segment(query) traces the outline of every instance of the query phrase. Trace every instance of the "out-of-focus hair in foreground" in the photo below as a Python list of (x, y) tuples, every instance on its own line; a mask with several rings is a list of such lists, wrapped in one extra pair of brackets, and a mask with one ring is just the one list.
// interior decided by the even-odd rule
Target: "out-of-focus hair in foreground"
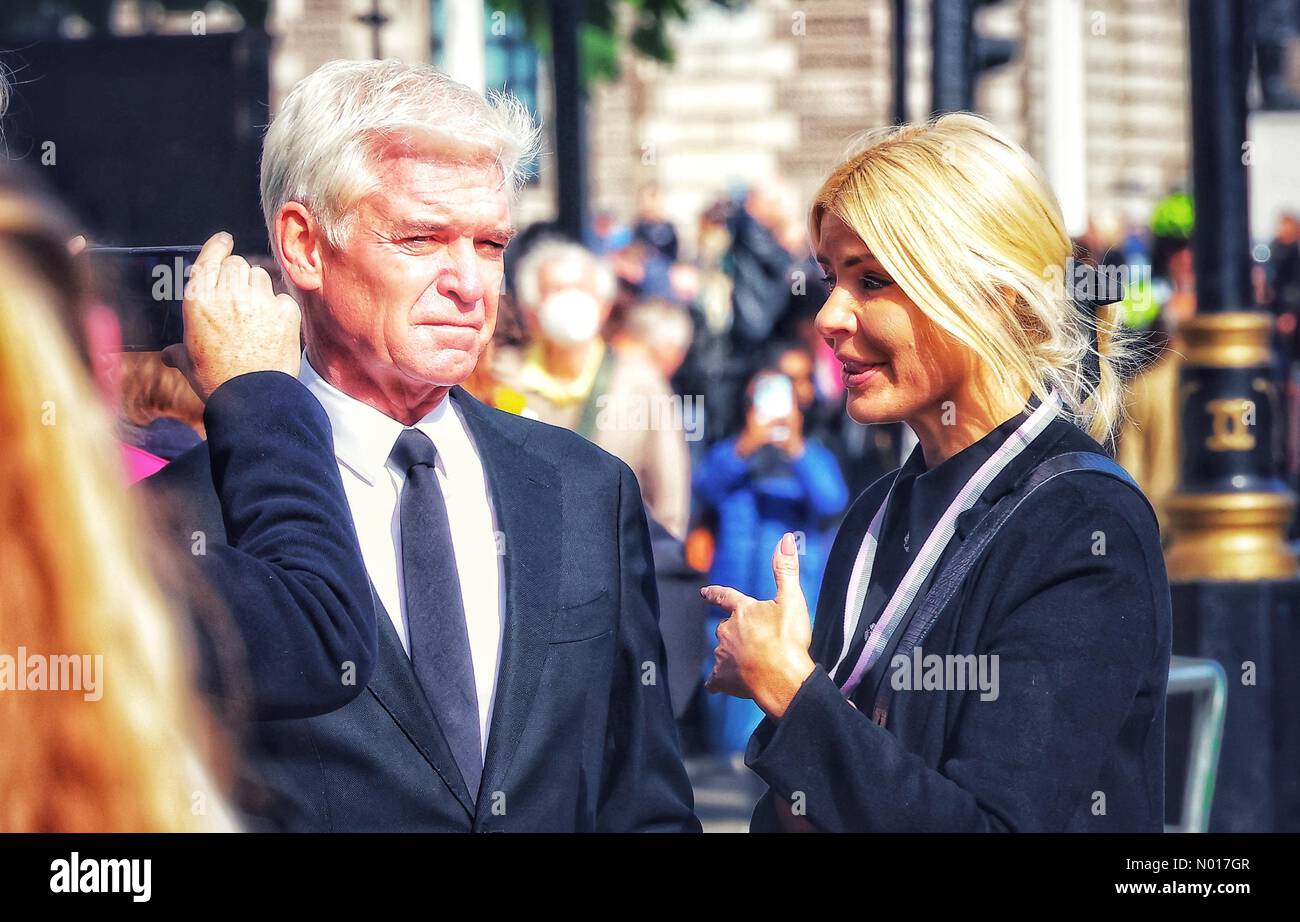
[(85, 673), (78, 689), (36, 690), (11, 672), (0, 692), (0, 831), (186, 831), (222, 828), (227, 819), (223, 796), (206, 770), (204, 722), (190, 682), (187, 657), (175, 618), (151, 572), (145, 525), (127, 489), (110, 418), (87, 365), (94, 353), (85, 331), (94, 327), (85, 259), (69, 254), (70, 226), (55, 209), (19, 186), (32, 178), (0, 170), (0, 433), (0, 555), (6, 571), (0, 582), (0, 651), (14, 671), (38, 660), (50, 670), (40, 685), (51, 686), (56, 668), (72, 674), (72, 659), (101, 663), (90, 691)]

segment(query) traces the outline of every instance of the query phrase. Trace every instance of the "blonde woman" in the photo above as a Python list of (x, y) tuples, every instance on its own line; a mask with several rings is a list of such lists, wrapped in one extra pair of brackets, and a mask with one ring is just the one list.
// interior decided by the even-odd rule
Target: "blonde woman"
[(1157, 831), (1162, 828), (1165, 692), (1170, 653), (1170, 603), (1155, 517), (1134, 483), (1101, 450), (1120, 412), (1119, 344), (1067, 295), (1071, 250), (1056, 201), (1036, 164), (982, 118), (957, 114), (873, 135), (826, 180), (810, 212), (811, 238), (831, 291), (816, 324), (842, 364), (850, 415), (861, 424), (904, 420), (920, 441), (903, 466), (866, 490), (848, 512), (828, 559), (814, 629), (799, 587), (796, 542), (787, 535), (773, 552), (778, 597), (761, 602), (724, 587), (707, 587), (703, 594), (731, 614), (719, 628), (711, 690), (754, 699), (767, 714), (746, 750), (746, 762), (770, 787), (753, 814), (754, 830), (897, 831)]

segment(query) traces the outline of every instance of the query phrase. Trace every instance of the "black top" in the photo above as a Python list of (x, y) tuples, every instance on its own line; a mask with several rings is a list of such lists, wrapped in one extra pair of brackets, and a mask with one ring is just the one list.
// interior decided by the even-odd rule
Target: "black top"
[[(849, 510), (828, 558), (810, 652), (817, 664), (779, 721), (764, 720), (749, 743), (745, 761), (770, 787), (753, 814), (753, 830), (778, 830), (777, 799), (800, 804), (814, 827), (829, 831), (1152, 831), (1162, 830), (1165, 699), (1171, 640), (1169, 590), (1155, 518), (1145, 500), (1128, 485), (1090, 470), (1056, 477), (1031, 495), (998, 533), (924, 641), (923, 654), (997, 665), (994, 695), (970, 687), (896, 689), (885, 727), (871, 722), (869, 692), (860, 689), (855, 708), (828, 673), (841, 649), (845, 596), (862, 537), (889, 487), (889, 477), (871, 486)], [(1071, 452), (1102, 452), (1099, 445), (1066, 420), (1057, 418), (994, 479), (972, 508), (958, 517), (949, 555), (955, 552), (991, 504), (1015, 489), (1042, 460)], [(930, 472), (915, 471), (905, 517), (912, 528), (924, 531), (952, 486), (946, 462)], [(968, 457), (954, 456), (953, 477), (1015, 429), (1010, 420)], [(882, 563), (882, 587), (901, 571), (896, 523), (884, 533), (895, 557)], [(919, 546), (920, 534), (913, 532), (908, 548)]]
[[(1004, 422), (982, 438), (931, 469), (927, 469), (921, 445), (916, 446), (897, 473), (894, 489), (883, 519), (874, 563), (852, 647), (834, 674), (836, 684), (842, 686), (852, 671), (869, 633), (946, 509), (965, 485), (981, 467), (1026, 420), (1039, 403), (1035, 398), (1025, 410)], [(866, 674), (852, 697), (855, 704), (869, 711), (879, 685), (888, 673), (888, 665), (903, 632), (901, 627), (893, 633), (879, 659)], [(925, 581), (921, 585), (908, 615), (919, 605), (934, 578), (951, 558), (959, 543), (954, 540), (947, 547)]]

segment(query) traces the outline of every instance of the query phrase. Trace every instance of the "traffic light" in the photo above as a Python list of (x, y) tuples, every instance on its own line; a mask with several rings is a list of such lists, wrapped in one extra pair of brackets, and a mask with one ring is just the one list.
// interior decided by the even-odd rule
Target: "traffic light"
[(1004, 0), (933, 0), (931, 22), (932, 44), (932, 77), (933, 111), (937, 113), (973, 109), (975, 84), (985, 72), (1009, 63), (1016, 54), (1017, 44), (1011, 40), (986, 36), (978, 33), (974, 25), (975, 13), (979, 8), (1002, 2)]

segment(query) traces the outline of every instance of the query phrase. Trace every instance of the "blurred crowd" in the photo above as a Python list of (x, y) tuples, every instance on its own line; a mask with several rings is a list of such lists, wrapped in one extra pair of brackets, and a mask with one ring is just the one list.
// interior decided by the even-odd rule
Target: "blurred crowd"
[[(1157, 203), (1143, 227), (1125, 227), (1114, 220), (1096, 220), (1076, 243), (1077, 257), (1104, 269), (1100, 277), (1121, 279), (1123, 299), (1115, 306), (1118, 323), (1133, 345), (1134, 362), (1127, 370), (1128, 399), (1125, 420), (1113, 446), (1116, 458), (1139, 481), (1157, 513), (1166, 543), (1171, 536), (1166, 504), (1178, 485), (1182, 430), (1179, 406), (1179, 379), (1184, 356), (1183, 328), (1197, 313), (1194, 248), (1195, 216), (1191, 197), (1176, 191)], [(1297, 339), (1297, 318), (1300, 314), (1300, 217), (1290, 211), (1279, 214), (1276, 232), (1269, 242), (1255, 245), (1252, 278), (1255, 305), (1269, 311), (1274, 327), (1271, 380), (1281, 416), (1281, 457), (1277, 459), (1286, 483), (1295, 491), (1300, 485), (1300, 343)], [(1293, 520), (1291, 538), (1300, 537), (1300, 529)]]

